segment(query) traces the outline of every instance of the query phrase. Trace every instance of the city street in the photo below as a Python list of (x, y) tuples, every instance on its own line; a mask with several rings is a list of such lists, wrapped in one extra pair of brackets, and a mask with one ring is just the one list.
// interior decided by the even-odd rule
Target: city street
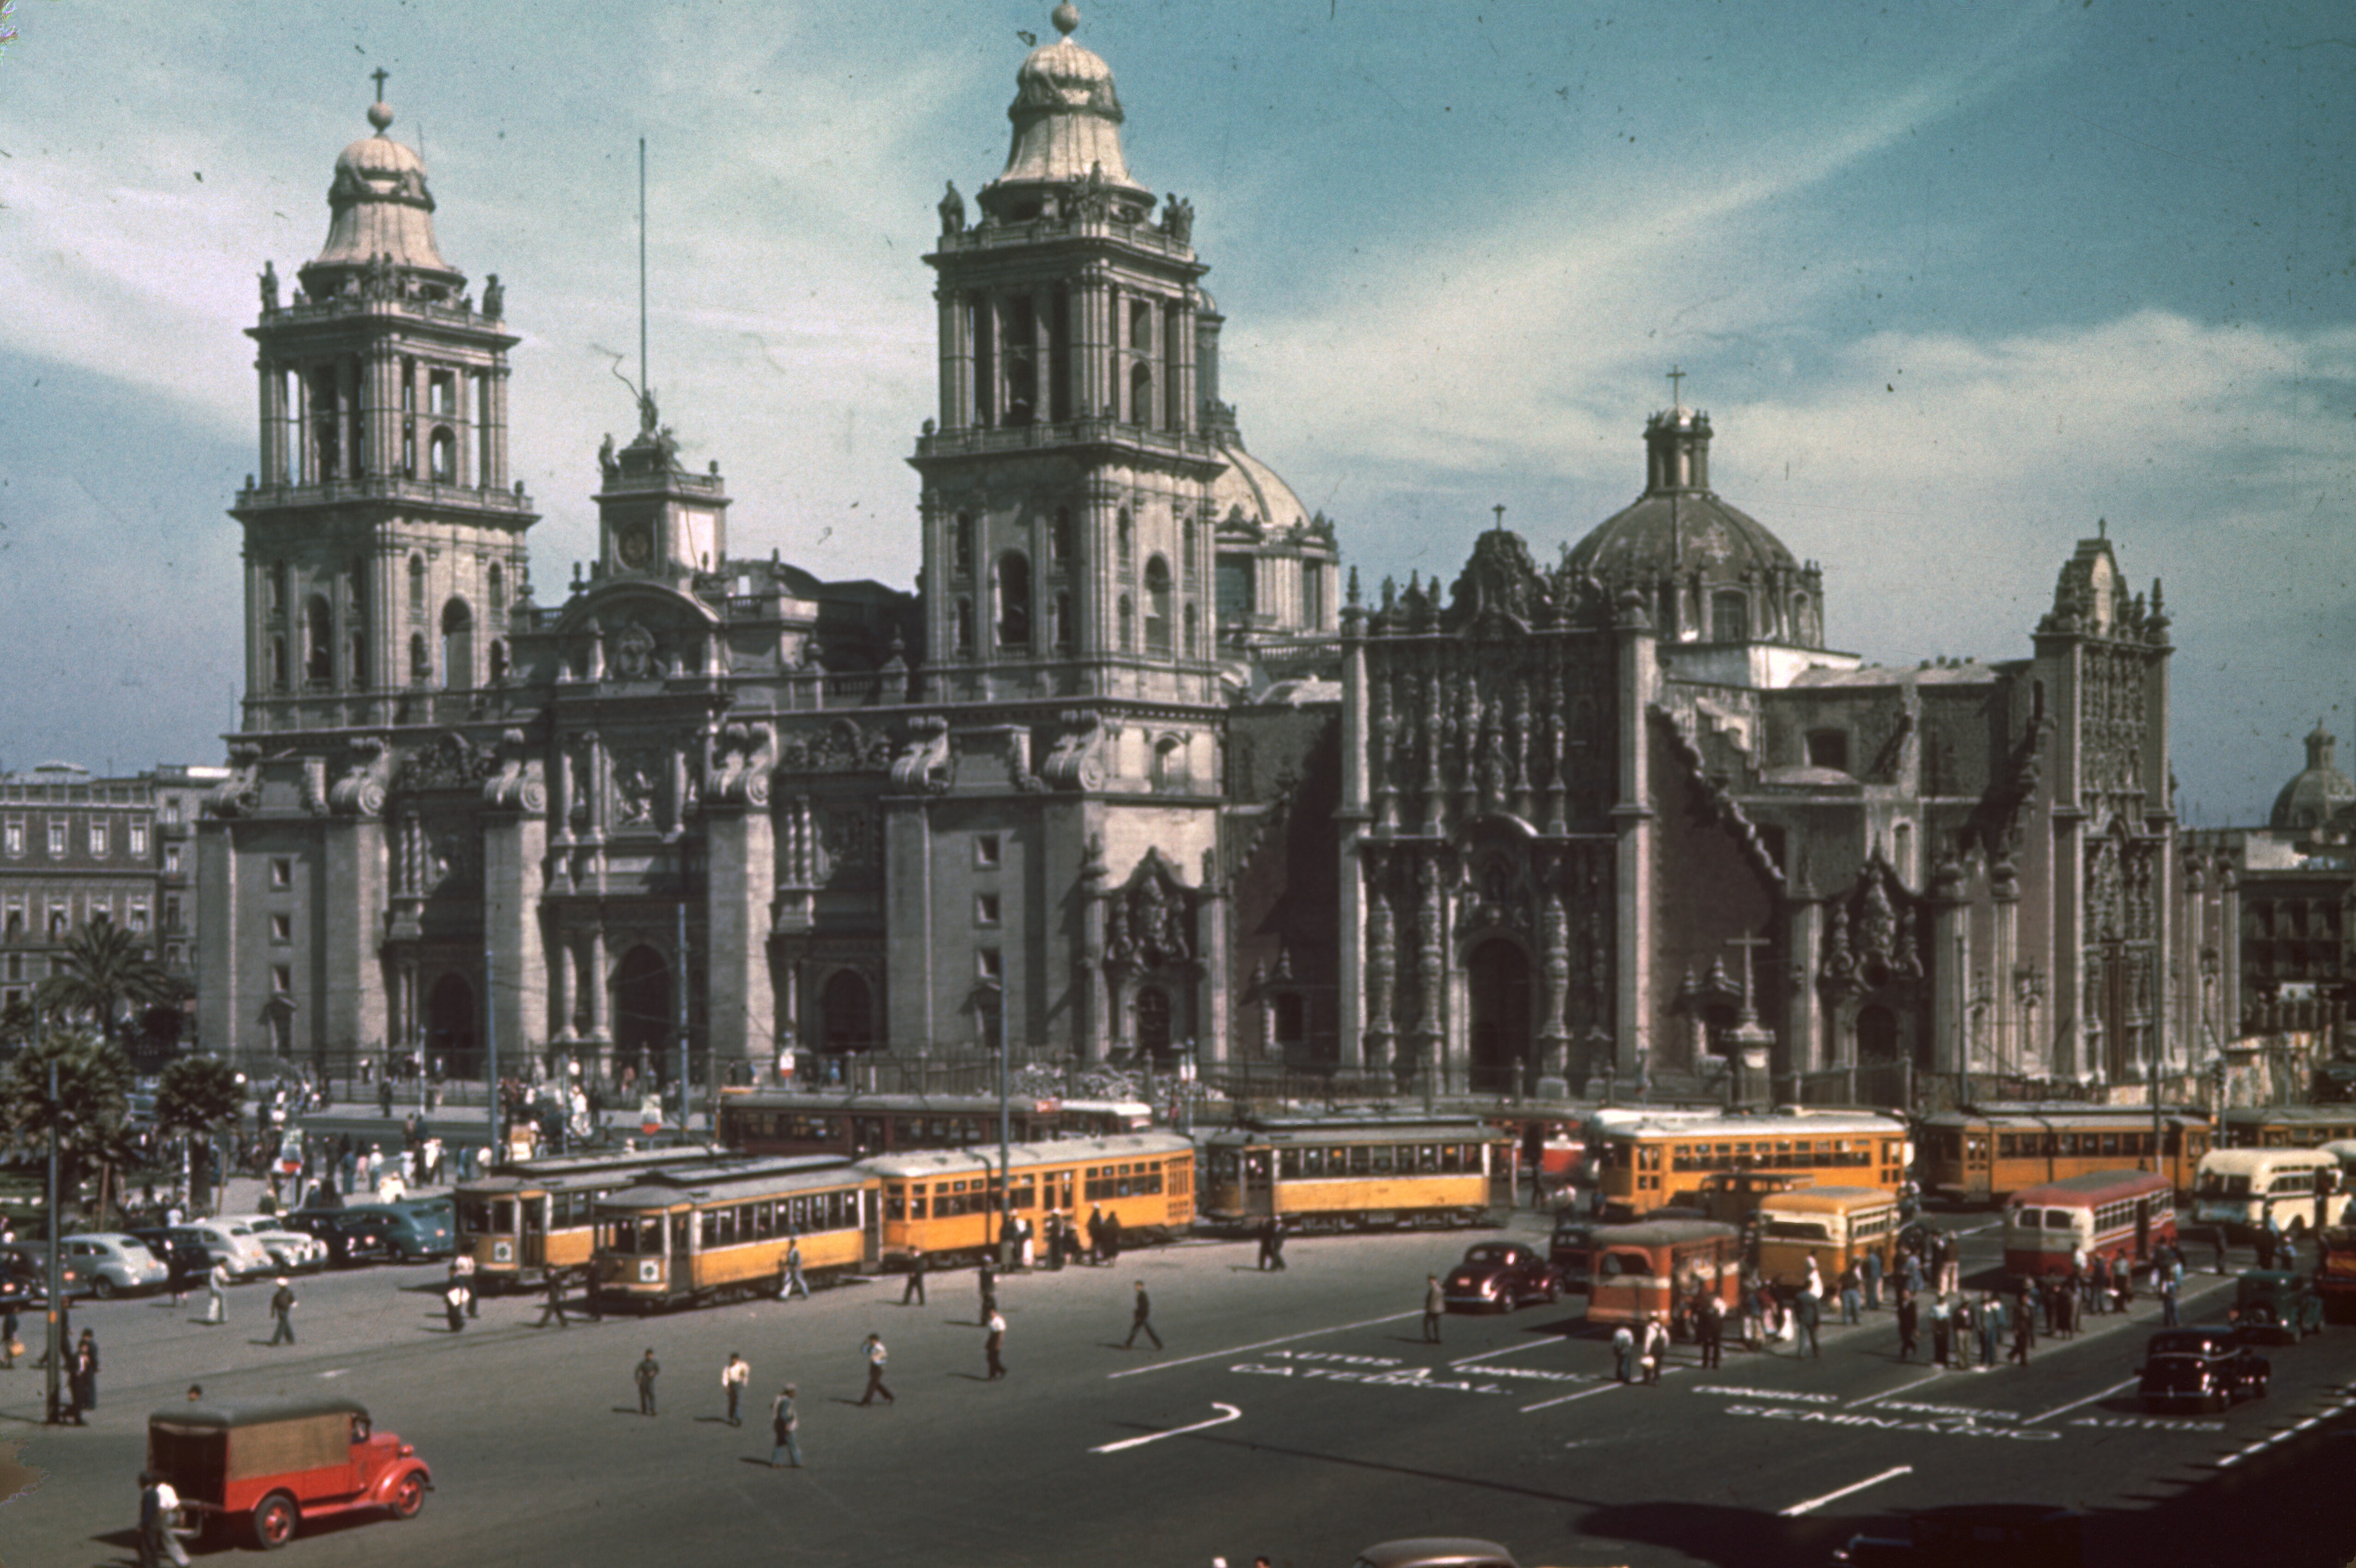
[[(1866, 1520), (1962, 1501), (2051, 1501), (2094, 1510), (2090, 1562), (2145, 1565), (2211, 1560), (2262, 1535), (2268, 1563), (2344, 1563), (2356, 1529), (2317, 1482), (2350, 1431), (2356, 1329), (2276, 1349), (2272, 1396), (2214, 1417), (2147, 1418), (2130, 1382), (2157, 1307), (2096, 1319), (2073, 1341), (2042, 1340), (2031, 1368), (1952, 1373), (1898, 1362), (1890, 1314), (1826, 1331), (1820, 1362), (1730, 1350), (1723, 1369), (1704, 1373), (1683, 1346), (1657, 1388), (1614, 1382), (1608, 1337), (1584, 1326), (1579, 1298), (1504, 1317), (1447, 1319), (1443, 1346), (1420, 1343), (1420, 1285), (1478, 1237), (1459, 1233), (1295, 1240), (1284, 1273), (1256, 1273), (1249, 1242), (1198, 1241), (1125, 1256), (1116, 1267), (1018, 1275), (1002, 1283), (1010, 1378), (985, 1384), (973, 1273), (935, 1274), (927, 1305), (901, 1306), (898, 1277), (822, 1289), (814, 1300), (730, 1306), (637, 1322), (537, 1328), (538, 1299), (493, 1299), (460, 1336), (447, 1333), (431, 1289), (440, 1268), (384, 1270), (304, 1281), (296, 1348), (267, 1349), (266, 1285), (239, 1287), (225, 1328), (153, 1299), (83, 1307), (106, 1357), (101, 1406), (88, 1431), (38, 1431), (38, 1372), (0, 1373), (0, 1413), (47, 1480), (0, 1515), (0, 1556), (19, 1568), (128, 1561), (145, 1415), (200, 1380), (209, 1395), (336, 1392), (359, 1399), (433, 1463), (438, 1487), (417, 1521), (332, 1524), (297, 1538), (290, 1560), (342, 1565), (463, 1557), (541, 1564), (707, 1560), (790, 1545), (797, 1560), (849, 1563), (1095, 1563), (1337, 1564), (1385, 1538), (1454, 1532), (1500, 1540), (1526, 1564), (1817, 1563)], [(801, 1387), (803, 1472), (768, 1470), (767, 1400), (787, 1378)], [(894, 1404), (861, 1408), (862, 1337), (873, 1329), (889, 1344)], [(1165, 1351), (1120, 1349), (1137, 1280), (1148, 1283)], [(741, 1430), (724, 1424), (718, 1371), (737, 1350), (755, 1372)], [(1965, 1213), (1966, 1284), (1996, 1262), (1992, 1216)], [(662, 1363), (659, 1416), (638, 1416), (629, 1369), (649, 1346)], [(2190, 1280), (2186, 1320), (2220, 1315), (2229, 1283), (2204, 1273)], [(1511, 1232), (1539, 1240), (1542, 1220), (1521, 1213)]]

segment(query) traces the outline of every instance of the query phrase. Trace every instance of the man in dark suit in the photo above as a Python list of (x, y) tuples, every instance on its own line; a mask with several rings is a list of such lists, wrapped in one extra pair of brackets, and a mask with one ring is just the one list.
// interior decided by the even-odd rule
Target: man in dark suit
[(901, 1305), (926, 1305), (926, 1276), (928, 1267), (928, 1260), (921, 1248), (912, 1247), (907, 1266), (907, 1276)]
[(1135, 1283), (1135, 1298), (1131, 1328), (1123, 1345), (1124, 1348), (1131, 1348), (1138, 1333), (1141, 1331), (1147, 1335), (1157, 1350), (1164, 1348), (1151, 1321), (1151, 1302), (1143, 1281)]

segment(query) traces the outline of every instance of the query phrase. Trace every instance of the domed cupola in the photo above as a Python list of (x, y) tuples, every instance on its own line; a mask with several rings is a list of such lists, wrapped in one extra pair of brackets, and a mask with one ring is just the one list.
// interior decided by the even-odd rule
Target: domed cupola
[(1067, 1), (1056, 6), (1051, 19), (1061, 37), (1033, 50), (1017, 71), (1017, 95), (1007, 112), (1013, 127), (1009, 156), (1002, 173), (980, 192), (978, 199), (984, 211), (1004, 221), (1023, 221), (1038, 215), (1045, 188), (1062, 188), (1078, 180), (1140, 217), (1153, 205), (1152, 192), (1131, 178), (1123, 158), (1119, 129), (1124, 119), (1109, 64), (1069, 37), (1080, 23), (1078, 10)]
[(1821, 572), (1814, 563), (1802, 564), (1763, 524), (1719, 498), (1708, 487), (1708, 452), (1712, 433), (1708, 414), (1676, 403), (1646, 424), (1647, 484), (1636, 500), (1596, 528), (1571, 549), (1565, 566), (1571, 577), (1593, 576), (1613, 598), (1630, 590), (1640, 592), (1663, 640), (1734, 644), (1773, 643), (1805, 649), (1822, 649)]
[(367, 112), (375, 134), (348, 145), (337, 157), (328, 199), (331, 210), (330, 229), (321, 253), (300, 270), (303, 288), (314, 299), (329, 296), (374, 279), (399, 292), (414, 292), (431, 300), (455, 296), (466, 280), (438, 253), (432, 220), (434, 206), (423, 164), (414, 150), (385, 134), (394, 116), (389, 105), (378, 101)]
[(2308, 767), (2286, 784), (2274, 803), (2268, 825), (2277, 831), (2310, 831), (2326, 826), (2332, 818), (2356, 805), (2356, 782), (2334, 766), (2335, 738), (2319, 725), (2306, 739)]

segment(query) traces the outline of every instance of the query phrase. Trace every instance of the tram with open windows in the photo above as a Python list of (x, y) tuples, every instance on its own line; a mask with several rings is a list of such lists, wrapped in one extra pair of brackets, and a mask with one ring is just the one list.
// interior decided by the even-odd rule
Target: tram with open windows
[(1590, 1141), (1608, 1211), (1638, 1217), (1663, 1207), (1703, 1208), (1713, 1175), (1743, 1171), (1807, 1173), (1817, 1182), (1879, 1187), (1895, 1195), (1905, 1182), (1912, 1150), (1906, 1123), (1892, 1113), (1856, 1110), (1788, 1110), (1771, 1112), (1627, 1119), (1602, 1124)]
[(2179, 1194), (2191, 1192), (2201, 1160), (2212, 1146), (2212, 1125), (2205, 1112), (2181, 1107), (2162, 1107), (2157, 1133), (2151, 1108), (2055, 1102), (1973, 1105), (1923, 1118), (1918, 1124), (1923, 1189), (1966, 1202), (1998, 1202), (2014, 1192), (2075, 1176), (2122, 1168), (2161, 1169)]
[(937, 1262), (979, 1260), (1000, 1241), (1003, 1210), (1044, 1242), (1051, 1215), (1067, 1230), (1083, 1232), (1095, 1214), (1115, 1220), (1123, 1241), (1162, 1242), (1185, 1233), (1194, 1224), (1196, 1205), (1195, 1149), (1192, 1140), (1175, 1133), (1151, 1132), (1011, 1145), (1002, 1173), (998, 1147), (915, 1151), (870, 1158), (858, 1167), (875, 1184), (880, 1203), (882, 1256), (895, 1259), (918, 1249)]
[(2229, 1107), (2218, 1118), (2216, 1146), (2220, 1148), (2319, 1148), (2326, 1144), (2356, 1140), (2356, 1103)]
[(554, 1156), (500, 1165), (487, 1176), (458, 1184), (453, 1194), (458, 1250), (475, 1261), (475, 1290), (487, 1295), (538, 1286), (551, 1272), (580, 1271), (589, 1266), (595, 1246), (594, 1209), (598, 1201), (658, 1170), (707, 1167), (726, 1163), (733, 1157), (724, 1150), (691, 1144), (583, 1155)]
[(1315, 1118), (1258, 1118), (1199, 1135), (1205, 1168), (1203, 1216), (1226, 1224), (1255, 1225), (1277, 1217), (1308, 1230), (1494, 1224), (1495, 1211), (1514, 1207), (1516, 1173), (1516, 1140), (1476, 1117), (1337, 1116)]
[[(1000, 1101), (995, 1096), (830, 1093), (733, 1088), (721, 1090), (719, 1141), (731, 1149), (748, 1155), (832, 1154), (854, 1159), (916, 1149), (995, 1146), (1000, 1137)], [(1011, 1141), (1030, 1144), (1073, 1136), (1098, 1136), (1150, 1130), (1152, 1108), (1141, 1101), (1023, 1098), (1007, 1102)]]
[(789, 1250), (798, 1246), (805, 1280), (820, 1280), (873, 1266), (880, 1244), (874, 1178), (870, 1173), (841, 1160), (805, 1157), (656, 1171), (631, 1187), (605, 1195), (595, 1206), (597, 1246), (590, 1292), (594, 1310), (641, 1312), (784, 1293)]

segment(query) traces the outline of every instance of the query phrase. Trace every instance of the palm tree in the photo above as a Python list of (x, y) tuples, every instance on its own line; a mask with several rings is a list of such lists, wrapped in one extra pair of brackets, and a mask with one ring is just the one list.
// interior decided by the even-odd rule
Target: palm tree
[[(127, 1155), (124, 1120), (132, 1075), (123, 1053), (111, 1043), (72, 1031), (51, 1030), (37, 1044), (19, 1051), (0, 1071), (0, 1130), (27, 1150), (44, 1149), (53, 1123), (59, 1132), (62, 1201), (71, 1202), (91, 1169), (122, 1164)], [(59, 1068), (59, 1094), (54, 1103), (48, 1094), (48, 1073), (52, 1061)]]
[(115, 1040), (125, 1011), (158, 1004), (173, 999), (174, 988), (170, 973), (152, 958), (145, 942), (102, 916), (82, 924), (70, 936), (57, 962), (60, 966), (41, 987), (42, 1004), (59, 1015), (87, 1015), (109, 1041)]

